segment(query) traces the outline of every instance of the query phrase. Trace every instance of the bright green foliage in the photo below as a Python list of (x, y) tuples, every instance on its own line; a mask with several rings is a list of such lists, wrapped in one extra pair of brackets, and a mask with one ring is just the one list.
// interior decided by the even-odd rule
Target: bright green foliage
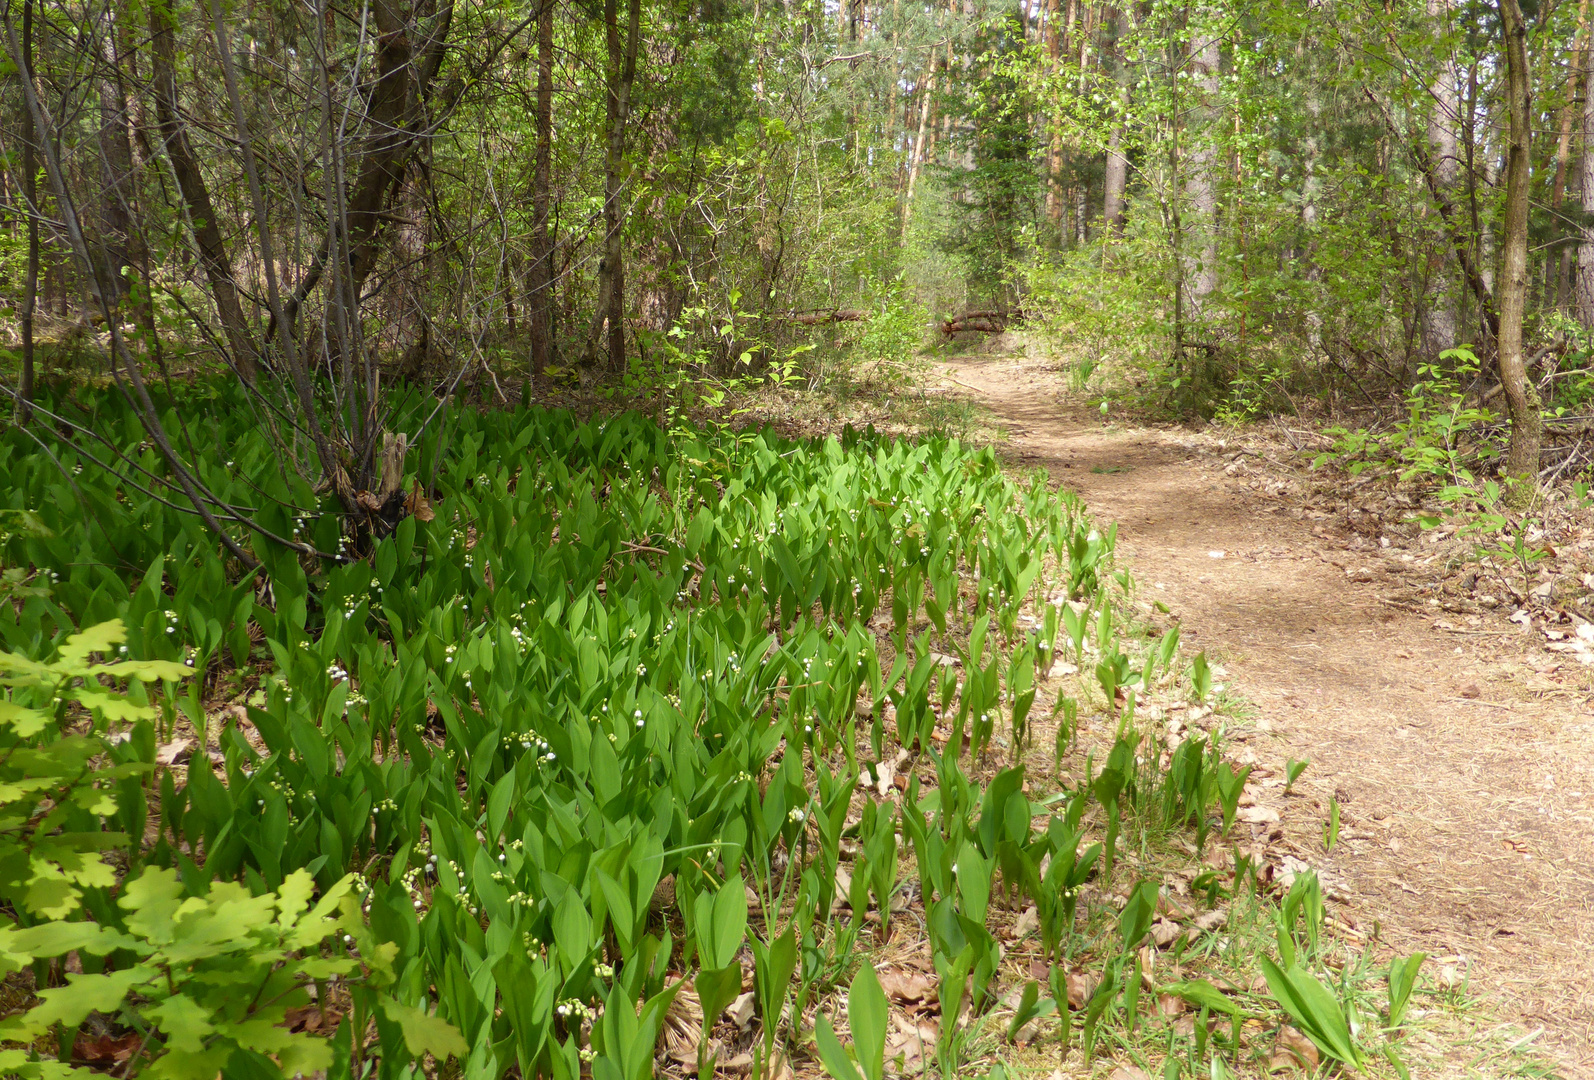
[[(0, 710), (0, 897), (37, 917), (62, 918), (77, 910), (84, 888), (108, 888), (115, 883), (114, 871), (99, 853), (127, 844), (125, 833), (101, 831), (100, 821), (117, 814), (117, 786), (148, 770), (142, 762), (104, 763), (107, 745), (103, 737), (109, 724), (150, 720), (155, 715), (140, 684), (161, 680), (179, 681), (193, 675), (193, 668), (169, 661), (116, 659), (126, 634), (120, 622), (112, 620), (63, 639), (50, 661), (36, 661), (12, 652), (0, 652), (0, 683), (8, 688)], [(135, 684), (135, 693), (125, 693), (114, 688), (125, 681)]]
[(1388, 979), (1389, 1000), (1388, 1023), (1389, 1028), (1398, 1028), (1402, 1022), (1421, 967), (1427, 958), (1425, 953), (1418, 952), (1403, 958), (1397, 958), (1391, 962)]
[(1352, 1025), (1345, 1008), (1331, 990), (1310, 973), (1293, 964), (1283, 968), (1263, 956), (1260, 961), (1265, 979), (1273, 998), (1324, 1055), (1363, 1071), (1363, 1056), (1351, 1033)]
[[(248, 1058), (259, 1075), (288, 1077), (328, 1069), (335, 1055), (330, 1041), (284, 1028), (286, 1010), (307, 1004), (311, 984), (369, 973), (377, 983), (392, 981), (392, 946), (377, 946), (363, 926), (348, 875), (312, 904), (313, 877), (302, 869), (289, 876), (280, 892), (254, 895), (238, 883), (216, 882), (204, 896), (188, 895), (174, 870), (151, 868), (125, 883), (118, 905), (124, 913), (122, 929), (80, 921), (0, 928), (0, 970), (9, 971), (72, 951), (84, 956), (126, 958), (117, 966), (70, 976), (66, 985), (40, 991), (41, 1003), (0, 1025), (0, 1038), (28, 1042), (59, 1026), (74, 1030), (93, 1012), (120, 1015), (151, 1034), (128, 1069), (172, 1080), (210, 1080), (240, 1057)], [(383, 1004), (389, 1017), (402, 1024), (412, 1052), (444, 1056), (467, 1049), (451, 1026), (388, 998)], [(20, 1076), (95, 1076), (91, 1071), (48, 1062), (30, 1062), (26, 1050), (0, 1051), (0, 1068)], [(338, 944), (325, 954), (319, 946), (340, 931), (362, 946), (358, 958)]]
[[(232, 881), (265, 898), (308, 873), (327, 891), (352, 871), (384, 866), (366, 893), (372, 949), (388, 950), (403, 1004), (362, 1003), (379, 1039), (338, 1044), (396, 1069), (423, 1050), (459, 1053), (471, 1071), (516, 1066), (528, 1077), (641, 1068), (615, 1025), (625, 1011), (641, 1032), (662, 1015), (631, 1004), (660, 1000), (679, 943), (654, 918), (656, 888), (667, 878), (686, 917), (688, 971), (710, 1024), (742, 988), (738, 952), (748, 939), (750, 890), (793, 918), (753, 951), (758, 1004), (773, 1029), (794, 976), (798, 1009), (850, 972), (868, 908), (887, 914), (896, 889), (898, 828), (925, 870), (936, 959), (954, 1025), (963, 999), (986, 1011), (1000, 954), (985, 922), (996, 877), (1018, 890), (1052, 843), (1012, 769), (984, 792), (945, 754), (936, 792), (872, 806), (848, 897), (834, 891), (853, 790), (879, 768), (860, 759), (860, 742), (885, 762), (892, 742), (928, 750), (937, 716), (986, 744), (1009, 700), (1021, 729), (1043, 649), (1018, 627), (1019, 612), (1056, 591), (1099, 583), (1071, 561), (1081, 542), (1099, 571), (1112, 550), (1067, 497), (1009, 481), (993, 456), (938, 439), (910, 445), (865, 434), (797, 443), (769, 434), (670, 432), (631, 414), (582, 424), (566, 414), (527, 410), (452, 416), (444, 456), (425, 444), (406, 487), (436, 473), (433, 521), (407, 517), (361, 561), (319, 565), (256, 540), (270, 588), (230, 578), (214, 542), (156, 501), (118, 500), (116, 476), (85, 471), (78, 482), (99, 513), (94, 526), (47, 511), (60, 543), (14, 535), (6, 553), (61, 574), (50, 595), (0, 607), (0, 638), (37, 654), (78, 617), (121, 617), (130, 656), (211, 665), (221, 653), (270, 668), (247, 713), (252, 733), (224, 727), (219, 768), (205, 754), (160, 775), (160, 839), (134, 855), (142, 864), (184, 868), (198, 895)], [(274, 530), (334, 551), (344, 539), (335, 509), (281, 476), (265, 441), (224, 410), (204, 414), (235, 466), (214, 474), (265, 493)], [(1, 443), (13, 498), (60, 506), (53, 461), (20, 442)], [(959, 687), (929, 655), (961, 648), (978, 677)], [(897, 628), (895, 660), (883, 665), (869, 619), (888, 614)], [(124, 753), (142, 769), (154, 760), (154, 734), (141, 719)], [(205, 719), (195, 699), (167, 695), (157, 719)], [(150, 568), (141, 581), (123, 582), (105, 569), (128, 552)], [(426, 401), (397, 400), (394, 424), (419, 424)], [(1072, 923), (1072, 902), (1048, 924), (1060, 949)], [(1093, 853), (1067, 875), (1077, 885), (1095, 862)], [(426, 1032), (446, 1022), (461, 1041)], [(915, 630), (926, 615), (948, 632)], [(765, 1030), (766, 1062), (779, 1036)]]
[(816, 1039), (823, 1067), (836, 1080), (884, 1080), (884, 1044), (890, 1027), (888, 1002), (873, 967), (866, 963), (861, 966), (850, 987), (848, 998), (848, 1017), (856, 1058), (856, 1066), (841, 1044), (828, 1017), (821, 1014), (816, 1024)]

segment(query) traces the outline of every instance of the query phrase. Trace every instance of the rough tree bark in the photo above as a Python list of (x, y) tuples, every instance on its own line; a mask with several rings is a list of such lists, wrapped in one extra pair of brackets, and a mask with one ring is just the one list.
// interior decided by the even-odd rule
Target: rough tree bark
[(1123, 147), (1125, 123), (1129, 105), (1129, 89), (1124, 80), (1124, 63), (1117, 43), (1119, 14), (1115, 9), (1111, 14), (1113, 29), (1111, 55), (1102, 57), (1103, 65), (1112, 65), (1115, 87), (1115, 99), (1119, 109), (1109, 130), (1104, 172), (1103, 221), (1109, 237), (1122, 236), (1125, 218), (1125, 196), (1128, 172), (1128, 159)]
[(532, 194), (533, 214), (533, 263), (531, 271), (528, 316), (532, 378), (539, 382), (553, 358), (554, 341), (553, 328), (555, 275), (553, 262), (554, 250), (550, 232), (554, 0), (542, 0), (538, 21), (538, 70), (536, 116), (536, 151)]
[(1582, 154), (1580, 162), (1580, 207), (1584, 214), (1576, 275), (1575, 296), (1578, 316), (1585, 328), (1594, 331), (1594, 40), (1586, 41), (1582, 59), (1586, 86), (1582, 120)]
[(427, 108), (447, 46), (454, 8), (452, 0), (421, 0), (411, 13), (392, 0), (375, 0), (371, 7), (377, 42), (375, 72), (366, 96), (366, 135), (355, 180), (346, 201), (348, 235), (339, 242), (329, 233), (311, 267), (282, 307), (291, 332), (295, 328), (299, 309), (324, 276), (327, 253), (334, 248), (345, 253), (349, 268), (347, 292), (357, 298), (376, 264), (386, 226), (392, 216), (389, 207), (430, 124)]
[(631, 89), (635, 76), (640, 28), (640, 0), (629, 0), (628, 36), (623, 48), (620, 40), (618, 0), (605, 0), (604, 12), (608, 57), (606, 76), (607, 124), (605, 172), (605, 241), (598, 269), (598, 300), (582, 363), (589, 368), (595, 365), (605, 320), (608, 325), (608, 360), (611, 370), (620, 371), (625, 360), (623, 233), (624, 220), (621, 176)]
[(1503, 253), (1499, 289), (1498, 363), (1511, 423), (1511, 434), (1506, 463), (1506, 475), (1526, 482), (1531, 492), (1537, 481), (1542, 434), (1542, 419), (1538, 397), (1526, 377), (1523, 353), (1523, 318), (1528, 285), (1528, 220), (1532, 129), (1530, 76), (1526, 54), (1526, 28), (1518, 0), (1499, 0), (1507, 65), (1508, 145), (1505, 216), (1502, 241)]
[(233, 274), (209, 190), (192, 147), (179, 109), (176, 77), (174, 19), (170, 3), (157, 0), (149, 7), (153, 85), (159, 134), (187, 211), (189, 227), (232, 355), (233, 366), (241, 378), (252, 383), (257, 376), (259, 350), (243, 312)]
[[(26, 423), (31, 419), (35, 379), (34, 321), (38, 295), (39, 243), (37, 189), (36, 133), (33, 115), (26, 103), (26, 94), (19, 94), (22, 104), (23, 177), (22, 182), (27, 220), (27, 258), (21, 319), (22, 347), (22, 363), (16, 413), (19, 422)], [(19, 79), (30, 77), (35, 60), (33, 45), (33, 18), (34, 0), (23, 0), (21, 51), (25, 62), (18, 67)]]
[[(1048, 134), (1046, 157), (1046, 185), (1044, 211), (1047, 224), (1044, 241), (1049, 245), (1061, 244), (1063, 229), (1064, 199), (1063, 177), (1064, 161), (1064, 149), (1062, 133), (1053, 125), (1048, 125), (1051, 129)], [(1047, 0), (1045, 31), (1043, 42), (1049, 72), (1055, 80), (1059, 75), (1063, 48), (1063, 31), (1059, 24), (1061, 13), (1058, 0)], [(1069, 6), (1069, 16), (1073, 14), (1072, 0)]]

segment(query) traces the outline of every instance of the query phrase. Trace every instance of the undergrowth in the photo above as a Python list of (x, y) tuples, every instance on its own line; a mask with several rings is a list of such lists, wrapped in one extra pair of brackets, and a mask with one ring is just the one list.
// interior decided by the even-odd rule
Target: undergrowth
[[(409, 1076), (446, 1066), (464, 1076), (643, 1078), (662, 1068), (879, 1079), (887, 1069), (955, 1076), (1025, 1060), (1020, 1042), (1084, 1064), (1107, 1053), (1214, 1076), (1271, 1068), (1283, 1020), (1305, 1033), (1297, 1047), (1354, 1068), (1395, 1052), (1401, 1020), (1393, 1000), (1385, 1023), (1335, 953), (1315, 875), (1275, 880), (1239, 817), (1250, 775), (1226, 758), (1211, 666), (1130, 618), (1133, 581), (1112, 567), (1115, 531), (1097, 529), (1073, 497), (1009, 479), (992, 455), (941, 437), (908, 443), (865, 432), (799, 442), (761, 431), (661, 427), (632, 413), (585, 422), (533, 408), (457, 415), (405, 468), (412, 511), (386, 536), (350, 533), (330, 502), (278, 463), (235, 389), (203, 387), (180, 408), (210, 487), (307, 551), (244, 535), (264, 566), (248, 574), (190, 514), (146, 494), (140, 476), (163, 468), (116, 397), (83, 389), (47, 408), (96, 416), (128, 459), (109, 469), (65, 441), (42, 445), (12, 430), (0, 444), (5, 496), (19, 524), (3, 540), (10, 589), (0, 627), (10, 673), (4, 727), (0, 963), (37, 996), (5, 1025), (2, 1065), (19, 1076), (63, 1076), (71, 1063), (155, 1076)], [(429, 402), (395, 399), (393, 426), (410, 426)], [(1279, 958), (1253, 977), (1266, 939)]]

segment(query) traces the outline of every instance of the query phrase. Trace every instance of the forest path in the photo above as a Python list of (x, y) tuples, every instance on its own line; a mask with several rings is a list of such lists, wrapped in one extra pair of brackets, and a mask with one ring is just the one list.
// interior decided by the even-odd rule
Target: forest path
[[(1538, 1036), (1526, 1041), (1560, 1059), (1564, 1077), (1594, 1077), (1594, 738), (1594, 719), (1585, 696), (1532, 699), (1522, 679), (1501, 675), (1501, 651), (1522, 650), (1520, 628), (1496, 616), (1496, 628), (1464, 634), (1435, 630), (1430, 619), (1380, 601), (1376, 585), (1355, 583), (1345, 542), (1313, 533), (1310, 524), (1248, 504), (1210, 461), (1181, 446), (1178, 432), (1105, 426), (1100, 415), (1071, 404), (1055, 364), (1022, 359), (965, 357), (940, 366), (943, 373), (977, 394), (1009, 434), (1008, 456), (1019, 466), (1046, 468), (1058, 484), (1079, 493), (1100, 521), (1117, 521), (1119, 560), (1132, 571), (1144, 598), (1164, 601), (1179, 618), (1183, 641), (1225, 665), (1234, 688), (1261, 711), (1251, 745), (1263, 761), (1311, 760), (1283, 810), (1284, 825), (1328, 883), (1344, 894), (1363, 931), (1379, 922), (1383, 939), (1402, 954), (1421, 949), (1431, 955), (1427, 978), (1450, 966), (1473, 993), (1497, 999), (1496, 1013)], [(1341, 842), (1325, 856), (1322, 839), (1331, 797), (1342, 805)]]

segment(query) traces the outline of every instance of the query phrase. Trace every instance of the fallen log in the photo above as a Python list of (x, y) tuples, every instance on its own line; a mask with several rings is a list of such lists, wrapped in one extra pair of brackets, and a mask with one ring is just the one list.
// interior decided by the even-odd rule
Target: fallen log
[(869, 312), (857, 309), (830, 309), (832, 310), (805, 312), (792, 312), (777, 316), (778, 320), (809, 326), (846, 322), (862, 321), (868, 318)]
[(941, 331), (946, 337), (963, 331), (992, 333), (1003, 333), (1011, 322), (1023, 321), (1024, 315), (1023, 310), (1009, 311), (994, 309), (972, 310), (942, 321)]

